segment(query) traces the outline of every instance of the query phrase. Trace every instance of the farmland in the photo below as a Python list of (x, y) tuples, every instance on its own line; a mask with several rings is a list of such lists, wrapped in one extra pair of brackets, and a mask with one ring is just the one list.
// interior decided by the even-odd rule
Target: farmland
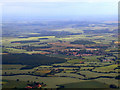
[[(119, 43), (115, 43), (118, 41), (118, 34), (116, 31), (118, 25), (112, 23), (109, 25), (104, 22), (91, 22), (86, 22), (85, 25), (80, 22), (73, 22), (72, 24), (67, 22), (60, 22), (52, 22), (53, 24), (46, 22), (48, 27), (40, 26), (35, 23), (29, 23), (27, 27), (22, 23), (10, 24), (5, 24), (3, 28), (4, 29), (3, 33), (2, 44), (2, 53), (3, 58), (2, 63), (2, 73), (3, 79), (2, 83), (4, 88), (24, 88), (28, 86), (30, 82), (33, 83), (42, 83), (46, 84), (40, 88), (110, 88), (119, 88), (120, 86), (118, 83), (120, 75), (118, 75), (119, 71), (119, 63), (118, 51)], [(16, 29), (17, 27), (19, 31), (16, 35), (17, 30)], [(60, 24), (61, 28), (57, 26)], [(94, 28), (93, 26), (94, 23)]]

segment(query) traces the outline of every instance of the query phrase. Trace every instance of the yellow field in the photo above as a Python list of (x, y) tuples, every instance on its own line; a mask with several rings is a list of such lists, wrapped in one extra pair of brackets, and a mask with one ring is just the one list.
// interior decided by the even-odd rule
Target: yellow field
[(52, 71), (50, 70), (40, 70), (36, 71), (36, 73), (50, 73)]
[(0, 82), (0, 84), (5, 85), (3, 84), (7, 84), (7, 82), (2, 82), (4, 81)]

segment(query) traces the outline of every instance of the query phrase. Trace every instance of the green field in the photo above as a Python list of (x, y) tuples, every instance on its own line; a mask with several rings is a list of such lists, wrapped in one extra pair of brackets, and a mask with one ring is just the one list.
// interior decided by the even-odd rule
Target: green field
[(3, 64), (2, 66), (2, 70), (15, 70), (15, 69), (19, 70), (21, 68), (27, 66), (25, 65), (17, 65), (5, 64), (7, 65)]
[(69, 73), (59, 73), (54, 75), (59, 76), (65, 76), (70, 77), (81, 78), (85, 78), (83, 76), (75, 74)]
[(118, 70), (115, 71), (114, 69), (119, 66), (117, 65), (117, 63), (116, 65), (113, 65), (102, 67), (95, 68), (93, 71), (102, 72), (108, 72), (113, 71), (118, 72)]
[[(76, 78), (62, 77), (39, 77), (35, 76), (23, 75), (19, 75), (17, 76), (5, 76), (4, 75), (3, 80), (14, 80), (19, 79), (21, 81), (25, 81), (25, 82), (29, 80), (30, 81), (43, 82), (47, 84), (47, 88), (56, 88), (57, 86), (56, 85), (64, 84), (69, 83), (80, 82), (85, 80), (74, 79)], [(36, 80), (36, 78), (37, 78), (37, 79)], [(53, 81), (54, 81), (54, 82), (53, 83)], [(51, 82), (52, 82), (52, 83), (51, 84)]]
[(63, 88), (77, 88), (75, 87), (80, 88), (90, 88), (88, 89), (93, 88), (109, 88), (109, 85), (105, 84), (95, 81), (87, 81), (85, 82), (81, 82), (75, 83), (65, 84), (61, 85), (65, 87)]
[(27, 86), (28, 82), (26, 81), (27, 82), (23, 81), (20, 81), (10, 80), (6, 80), (5, 79), (6, 83), (2, 85), (3, 90), (4, 88), (8, 89), (9, 88), (25, 88)]
[(118, 76), (118, 73), (107, 73), (109, 74), (101, 73), (97, 73), (89, 71), (80, 71), (78, 72), (86, 76), (85, 78), (90, 78), (102, 76), (112, 76), (113, 77)]

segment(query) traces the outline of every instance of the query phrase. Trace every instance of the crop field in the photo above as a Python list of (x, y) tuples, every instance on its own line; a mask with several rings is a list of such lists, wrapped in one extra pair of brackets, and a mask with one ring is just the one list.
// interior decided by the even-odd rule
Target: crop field
[(72, 64), (70, 63), (60, 63), (58, 64), (51, 64), (54, 66), (59, 66), (57, 65), (64, 66), (68, 66)]
[(43, 65), (36, 67), (33, 69), (45, 68), (51, 68), (53, 66), (46, 66), (48, 65), (44, 66), (46, 65)]
[(71, 69), (72, 70), (68, 69), (70, 70), (66, 70), (63, 72), (68, 73), (74, 73), (75, 71)]
[(80, 63), (80, 61), (84, 61), (85, 60), (77, 59), (72, 59), (74, 60), (69, 60), (66, 62), (71, 63)]
[(99, 67), (96, 68), (92, 71), (103, 72), (108, 72), (112, 71), (119, 72), (116, 70), (117, 71), (113, 70), (119, 65), (109, 65), (111, 66)]
[[(99, 73), (88, 71), (79, 71), (79, 74), (80, 73), (86, 76), (86, 78), (90, 78), (102, 76), (112, 76), (113, 77), (118, 76), (118, 73), (106, 73), (108, 74), (104, 73)], [(78, 73), (78, 72), (77, 72), (77, 73)]]
[(41, 53), (46, 51), (28, 51), (21, 49), (10, 48), (6, 48), (6, 51), (10, 53), (24, 53), (28, 54)]
[(85, 58), (86, 61), (91, 62), (89, 61), (94, 62), (99, 62), (99, 59), (96, 58), (104, 57), (102, 55), (100, 56), (87, 56), (82, 58)]
[[(87, 56), (82, 58), (84, 59), (75, 59), (69, 60), (66, 62), (71, 63), (80, 63), (80, 61), (85, 61), (86, 63), (89, 62), (97, 62), (97, 64), (101, 61), (97, 58), (105, 57), (103, 55), (99, 56)], [(106, 57), (108, 59), (114, 59), (116, 57)]]
[(75, 58), (75, 56), (70, 56), (64, 55), (58, 54), (60, 55), (53, 54), (49, 55), (53, 57), (66, 58)]
[(34, 71), (34, 75), (38, 75), (42, 76), (46, 75), (46, 74), (51, 72), (51, 70), (39, 70), (35, 72)]
[(80, 69), (77, 67), (58, 67), (58, 69), (62, 69), (69, 70)]
[(95, 67), (81, 67), (80, 70), (84, 70), (93, 69)]
[[(54, 36), (45, 36), (41, 37), (35, 37), (23, 38), (17, 38), (7, 37), (9, 38), (3, 37), (2, 41), (3, 45), (7, 47), (10, 46), (19, 46), (32, 44), (31, 45), (34, 43), (22, 43), (24, 44), (18, 43), (12, 43), (10, 42), (17, 41), (25, 41), (34, 40), (38, 40), (41, 42), (49, 41), (47, 40), (40, 40), (38, 39), (41, 38), (45, 38), (52, 39), (56, 37)], [(38, 43), (35, 42), (34, 44), (36, 45)]]
[(75, 74), (67, 73), (57, 73), (59, 74), (55, 74), (55, 76), (63, 76), (70, 77), (81, 78), (85, 78), (83, 76)]
[(10, 48), (6, 48), (6, 52), (7, 51), (11, 53), (22, 53), (26, 52), (26, 50), (18, 49)]

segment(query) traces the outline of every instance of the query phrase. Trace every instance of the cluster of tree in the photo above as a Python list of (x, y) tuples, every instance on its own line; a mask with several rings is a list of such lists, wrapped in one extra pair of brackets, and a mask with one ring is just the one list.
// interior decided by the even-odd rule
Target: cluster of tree
[(11, 54), (3, 55), (2, 58), (2, 64), (15, 64), (30, 65), (50, 65), (54, 63), (61, 63), (67, 61), (65, 59), (53, 57), (49, 57), (44, 55), (36, 54), (28, 55), (30, 54), (26, 54), (22, 53), (24, 54)]
[(50, 38), (39, 38), (39, 40), (45, 40)]
[(30, 38), (26, 36), (20, 36), (22, 37), (17, 37), (20, 38)]
[(97, 48), (104, 49), (104, 50), (108, 48), (110, 46), (86, 46), (86, 48)]
[(92, 34), (105, 33), (115, 33), (117, 31), (115, 30), (111, 31), (108, 29), (104, 29), (106, 30), (82, 30), (85, 32), (83, 33)]
[(76, 40), (72, 42), (69, 43), (74, 44), (84, 44), (82, 45), (89, 44), (96, 44), (96, 43), (91, 41), (85, 40)]
[(116, 86), (117, 85), (112, 84), (108, 87), (113, 88), (120, 88)]
[(40, 42), (39, 40), (27, 40), (25, 41), (14, 41), (10, 43), (29, 43)]
[(37, 33), (41, 33), (39, 34), (31, 34), (26, 36), (30, 37), (34, 37), (45, 36), (50, 36), (63, 37), (69, 35), (79, 35), (83, 33), (73, 33), (66, 31), (49, 31), (45, 30), (47, 31), (41, 31)]
[(120, 75), (119, 75), (114, 78), (120, 80)]
[(99, 39), (93, 39), (96, 40), (106, 40), (102, 38), (97, 38)]
[(28, 45), (24, 46), (14, 47), (12, 48), (19, 49), (24, 49), (28, 51), (33, 51), (31, 50), (39, 51), (36, 49), (38, 49), (51, 48), (52, 46), (51, 45), (43, 46), (36, 47), (34, 46), (29, 46)]

